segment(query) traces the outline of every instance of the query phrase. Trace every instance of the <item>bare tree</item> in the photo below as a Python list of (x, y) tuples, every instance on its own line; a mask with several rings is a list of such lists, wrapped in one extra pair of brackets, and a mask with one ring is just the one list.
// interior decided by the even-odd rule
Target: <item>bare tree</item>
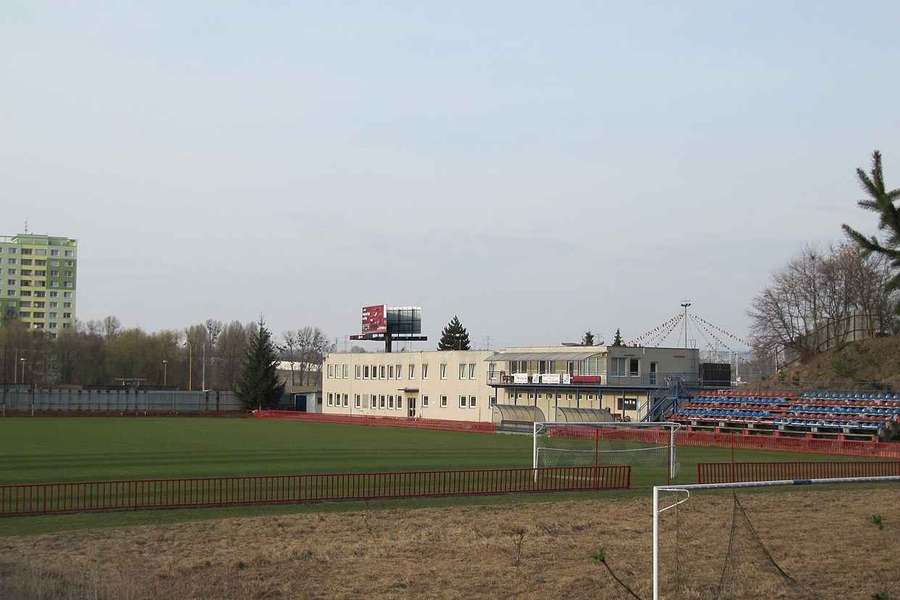
[(822, 344), (822, 330), (828, 342), (841, 343), (860, 317), (870, 330), (870, 336), (884, 329), (889, 321), (890, 293), (887, 285), (890, 273), (883, 258), (871, 256), (852, 245), (831, 246), (821, 253), (809, 248), (773, 275), (770, 284), (753, 299), (749, 312), (753, 345), (757, 352), (771, 352), (779, 348), (788, 349), (804, 359), (817, 352)]
[(291, 375), (291, 386), (295, 385), (294, 367), (297, 360), (297, 352), (299, 348), (299, 340), (297, 331), (289, 330), (282, 333), (283, 343), (282, 352), (289, 363)]

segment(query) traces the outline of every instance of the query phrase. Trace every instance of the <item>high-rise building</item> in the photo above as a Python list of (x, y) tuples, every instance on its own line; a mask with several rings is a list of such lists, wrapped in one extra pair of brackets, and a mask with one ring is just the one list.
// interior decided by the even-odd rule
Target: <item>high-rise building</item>
[(74, 329), (76, 314), (77, 241), (70, 238), (25, 233), (12, 236), (0, 236), (0, 315), (4, 320), (17, 319), (32, 329), (47, 331), (53, 337), (63, 330)]

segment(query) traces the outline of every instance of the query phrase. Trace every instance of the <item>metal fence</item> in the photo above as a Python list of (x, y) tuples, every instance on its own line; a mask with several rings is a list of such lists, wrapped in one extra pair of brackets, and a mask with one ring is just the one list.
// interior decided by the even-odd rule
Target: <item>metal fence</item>
[(144, 414), (216, 413), (244, 411), (243, 406), (234, 393), (229, 391), (194, 391), (122, 389), (100, 390), (39, 389), (21, 385), (0, 387), (0, 414), (77, 413)]
[(562, 491), (626, 489), (630, 487), (630, 467), (626, 465), (603, 466), (427, 471), (249, 476), (208, 478), (71, 482), (0, 485), (0, 516), (14, 516), (101, 511), (300, 503), (342, 500), (371, 500), (396, 498), (554, 492)]
[(809, 462), (749, 462), (727, 463), (697, 463), (697, 480), (699, 484), (809, 479), (891, 476), (900, 476), (900, 462), (844, 462), (813, 461)]
[(496, 432), (496, 427), (493, 422), (459, 421), (426, 418), (392, 417), (373, 416), (360, 414), (354, 415), (275, 410), (251, 411), (256, 418), (270, 419), (291, 420), (338, 424), (346, 424), (379, 427), (394, 427), (457, 431), (488, 433)]

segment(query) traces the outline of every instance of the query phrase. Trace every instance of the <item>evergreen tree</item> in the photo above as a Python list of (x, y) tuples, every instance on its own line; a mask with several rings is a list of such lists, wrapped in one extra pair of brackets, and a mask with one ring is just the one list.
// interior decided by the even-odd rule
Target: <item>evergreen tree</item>
[(245, 357), (239, 382), (236, 389), (238, 396), (247, 408), (251, 409), (260, 408), (267, 408), (277, 403), (284, 391), (285, 384), (279, 381), (276, 370), (278, 359), (276, 346), (272, 341), (271, 334), (265, 326), (261, 318), (257, 327), (251, 338)]
[(443, 329), (440, 341), (438, 345), (438, 350), (444, 351), (457, 350), (470, 350), (470, 343), (468, 333), (459, 320), (458, 316), (454, 316), (447, 326)]
[[(884, 183), (880, 152), (876, 150), (873, 154), (873, 164), (871, 174), (867, 174), (861, 169), (857, 169), (857, 176), (863, 188), (872, 199), (857, 201), (861, 208), (879, 213), (879, 228), (888, 234), (883, 241), (873, 235), (869, 238), (846, 224), (842, 226), (846, 234), (866, 253), (876, 253), (884, 256), (896, 272), (888, 283), (888, 290), (900, 290), (900, 207), (896, 204), (900, 196), (900, 189), (887, 190)], [(900, 315), (900, 302), (895, 308)]]
[(594, 346), (594, 334), (589, 330), (585, 332), (582, 341), (582, 346)]
[(617, 328), (614, 339), (612, 345), (612, 346), (617, 347), (624, 346), (623, 341), (620, 332), (621, 331)]

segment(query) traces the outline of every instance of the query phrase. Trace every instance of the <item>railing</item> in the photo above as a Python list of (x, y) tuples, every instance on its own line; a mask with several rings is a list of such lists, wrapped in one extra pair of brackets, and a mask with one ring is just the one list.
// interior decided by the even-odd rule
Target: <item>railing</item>
[(0, 516), (17, 516), (62, 513), (278, 504), (347, 500), (371, 500), (395, 498), (558, 492), (565, 491), (626, 489), (630, 487), (630, 467), (626, 465), (432, 471), (320, 474), (147, 480), (102, 481), (0, 485)]
[(830, 462), (823, 461), (819, 462), (751, 462), (729, 463), (697, 463), (697, 482), (703, 484), (782, 480), (839, 478), (856, 477), (900, 476), (900, 462)]
[(637, 375), (616, 375), (605, 372), (592, 375), (572, 375), (565, 373), (509, 373), (501, 371), (487, 372), (486, 381), (487, 385), (504, 386), (577, 386), (670, 388), (675, 381), (694, 386), (698, 381), (698, 375), (694, 373), (645, 373)]

